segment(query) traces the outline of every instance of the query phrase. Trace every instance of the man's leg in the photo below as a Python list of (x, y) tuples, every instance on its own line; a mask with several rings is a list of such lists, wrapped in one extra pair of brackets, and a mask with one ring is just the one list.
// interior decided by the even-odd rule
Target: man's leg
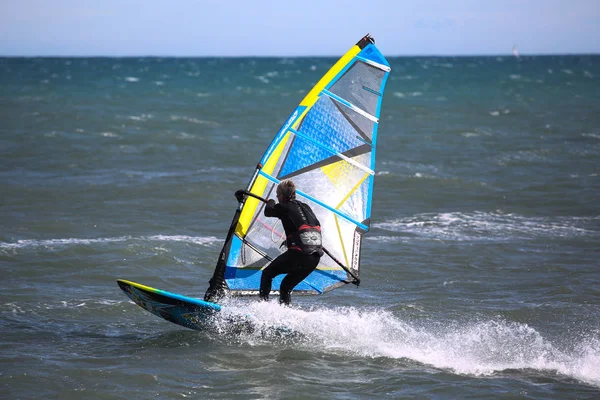
[(291, 266), (290, 259), (288, 252), (286, 252), (280, 255), (267, 266), (262, 272), (259, 295), (262, 300), (268, 300), (272, 285), (272, 281), (275, 276), (288, 272)]
[(288, 306), (291, 302), (291, 292), (293, 288), (312, 273), (318, 265), (320, 257), (315, 254), (311, 255), (298, 255), (293, 258), (293, 270), (287, 274), (285, 278), (282, 281), (280, 288), (280, 302)]

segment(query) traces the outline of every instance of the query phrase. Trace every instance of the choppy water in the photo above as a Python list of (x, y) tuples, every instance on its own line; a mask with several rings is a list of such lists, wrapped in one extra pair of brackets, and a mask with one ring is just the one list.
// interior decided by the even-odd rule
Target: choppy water
[(232, 192), (246, 185), (251, 170), (277, 130), (302, 97), (335, 60), (323, 58), (157, 59), (0, 59), (0, 262), (2, 274), (0, 333), (0, 397), (5, 398), (215, 398), (311, 398), (334, 399), (409, 398), (599, 398), (600, 389), (600, 56), (501, 58), (394, 58), (383, 104), (371, 233), (366, 236), (360, 289), (348, 286), (319, 297), (295, 297), (294, 308), (236, 299), (227, 309), (252, 315), (259, 326), (290, 325), (299, 335), (285, 338), (255, 333), (228, 335), (190, 331), (154, 317), (127, 300), (114, 281), (119, 277), (190, 296), (203, 295), (236, 205)]

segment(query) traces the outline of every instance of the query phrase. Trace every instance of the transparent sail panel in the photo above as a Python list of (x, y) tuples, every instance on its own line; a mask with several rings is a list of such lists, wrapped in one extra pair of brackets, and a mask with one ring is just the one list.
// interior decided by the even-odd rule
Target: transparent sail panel
[(371, 115), (376, 116), (377, 112), (377, 108), (381, 94), (381, 85), (385, 72), (358, 60), (331, 88), (330, 91), (345, 100), (367, 112)]
[(369, 144), (372, 144), (374, 128), (376, 123), (372, 120), (355, 111), (341, 103), (334, 100), (336, 106), (348, 121), (354, 128), (362, 140)]

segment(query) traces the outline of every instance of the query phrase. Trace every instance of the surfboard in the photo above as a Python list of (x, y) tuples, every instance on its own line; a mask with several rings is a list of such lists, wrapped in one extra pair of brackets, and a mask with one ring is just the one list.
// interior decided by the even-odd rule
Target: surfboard
[(137, 305), (155, 315), (173, 323), (195, 330), (202, 330), (207, 328), (210, 318), (221, 310), (221, 306), (218, 304), (169, 292), (133, 282), (121, 279), (117, 281), (119, 286), (128, 297)]
[(244, 314), (221, 316), (223, 306), (212, 302), (208, 302), (197, 298), (189, 297), (154, 288), (134, 282), (120, 279), (116, 281), (119, 286), (132, 301), (142, 308), (155, 315), (178, 325), (195, 330), (216, 332), (221, 335), (258, 334), (261, 338), (278, 339), (297, 339), (303, 336), (299, 333), (284, 325), (270, 326), (256, 326), (252, 321), (249, 315)]

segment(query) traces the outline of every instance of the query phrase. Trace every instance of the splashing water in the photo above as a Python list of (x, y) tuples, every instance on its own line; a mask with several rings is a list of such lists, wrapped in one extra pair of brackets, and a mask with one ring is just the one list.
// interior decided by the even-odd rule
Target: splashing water
[[(600, 338), (596, 332), (580, 343), (569, 343), (566, 347), (551, 343), (532, 327), (526, 324), (501, 320), (442, 323), (431, 321), (412, 322), (398, 317), (388, 311), (380, 309), (359, 310), (351, 307), (333, 308), (314, 308), (307, 310), (280, 306), (276, 301), (243, 303), (239, 300), (229, 299), (219, 322), (223, 324), (233, 315), (244, 316), (250, 320), (255, 329), (242, 338), (250, 344), (263, 343), (274, 336), (264, 335), (270, 329), (283, 329), (294, 333), (294, 346), (332, 352), (341, 352), (366, 357), (387, 357), (397, 359), (407, 359), (462, 375), (487, 376), (501, 371), (529, 369), (567, 376), (600, 387)], [(560, 348), (569, 347), (569, 351)]]

